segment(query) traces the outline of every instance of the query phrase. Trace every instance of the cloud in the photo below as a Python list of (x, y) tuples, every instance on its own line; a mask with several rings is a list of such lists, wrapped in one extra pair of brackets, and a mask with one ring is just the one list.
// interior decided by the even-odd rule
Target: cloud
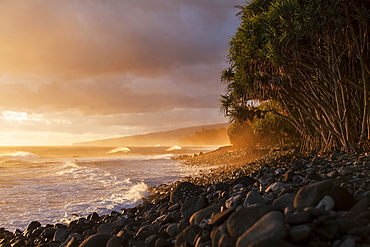
[(45, 131), (59, 133), (70, 133), (69, 139), (76, 138), (77, 133), (86, 133), (82, 136), (123, 135), (219, 122), (223, 121), (222, 116), (218, 115), (219, 95), (223, 93), (224, 86), (220, 84), (220, 71), (226, 67), (227, 43), (237, 27), (238, 20), (235, 16), (237, 10), (232, 6), (244, 4), (244, 0), (186, 0), (178, 1), (156, 0), (83, 0), (79, 1), (41, 0), (28, 1), (20, 0), (0, 1), (0, 14), (3, 20), (0, 24), (0, 111), (24, 112), (28, 116), (40, 116), (41, 121), (15, 122), (0, 122), (0, 127), (9, 131), (29, 131), (33, 133)]
[(0, 13), (7, 21), (2, 23), (0, 27), (0, 37), (5, 37), (2, 42), (1, 57), (6, 57), (0, 62), (3, 72), (42, 73), (63, 76), (88, 76), (107, 73), (121, 73), (126, 72), (141, 76), (156, 76), (178, 67), (219, 61), (225, 54), (231, 24), (236, 23), (233, 15), (232, 2), (219, 0), (205, 1), (186, 0), (182, 1), (162, 1), (158, 0), (144, 1), (120, 1), (116, 0), (104, 1), (100, 0), (84, 1), (64, 1), (54, 0), (32, 1), (15, 0), (0, 2)]

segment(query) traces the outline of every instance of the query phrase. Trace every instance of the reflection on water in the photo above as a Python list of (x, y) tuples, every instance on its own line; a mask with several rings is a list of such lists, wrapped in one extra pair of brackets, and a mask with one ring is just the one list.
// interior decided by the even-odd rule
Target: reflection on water
[[(196, 173), (197, 169), (182, 165), (171, 159), (175, 154), (164, 151), (169, 147), (160, 147), (130, 148), (130, 153), (109, 153), (113, 148), (91, 147), (0, 147), (0, 154), (0, 211), (1, 227), (11, 230), (18, 228), (23, 229), (33, 220), (39, 220), (42, 224), (63, 222), (67, 222), (73, 218), (73, 213), (83, 217), (95, 211), (101, 214), (106, 214), (113, 210), (119, 211), (126, 207), (132, 207), (141, 202), (141, 198), (147, 195), (148, 186), (153, 186), (177, 180)], [(198, 151), (189, 149), (189, 153)]]

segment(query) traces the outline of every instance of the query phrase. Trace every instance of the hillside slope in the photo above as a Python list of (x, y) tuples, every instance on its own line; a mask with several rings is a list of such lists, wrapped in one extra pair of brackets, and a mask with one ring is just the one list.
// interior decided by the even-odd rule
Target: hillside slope
[[(191, 127), (187, 128), (183, 128), (167, 131), (157, 132), (138, 135), (129, 136), (114, 138), (93, 141), (73, 144), (75, 145), (96, 146), (112, 147), (125, 146), (137, 146), (160, 145), (167, 146), (178, 145), (180, 144), (180, 140), (185, 137), (190, 135), (194, 135), (197, 131), (201, 131), (203, 129), (213, 129), (228, 128), (229, 123), (222, 123), (224, 124), (219, 124), (200, 126)], [(211, 145), (228, 145), (228, 142), (220, 141), (220, 143), (214, 143)], [(225, 140), (226, 138), (222, 138)]]

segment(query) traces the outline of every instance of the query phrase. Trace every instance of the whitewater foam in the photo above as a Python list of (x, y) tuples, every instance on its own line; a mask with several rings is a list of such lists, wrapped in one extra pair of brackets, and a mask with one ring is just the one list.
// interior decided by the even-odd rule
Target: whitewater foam
[(107, 154), (112, 154), (121, 152), (126, 153), (130, 152), (131, 150), (127, 147), (119, 147), (115, 148), (107, 152)]
[[(53, 223), (66, 223), (79, 217), (85, 217), (92, 212), (96, 212), (100, 215), (108, 214), (112, 210), (120, 212), (122, 208), (128, 208), (133, 207), (142, 202), (142, 198), (148, 196), (148, 187), (154, 186), (178, 180), (182, 178), (197, 173), (193, 167), (181, 165), (176, 161), (169, 159), (174, 156), (168, 154), (152, 156), (91, 157), (69, 158), (74, 153), (69, 151), (68, 156), (64, 158), (59, 152), (57, 158), (41, 158), (31, 151), (25, 150), (21, 152), (5, 152), (1, 155), (0, 190), (0, 209), (1, 227), (11, 230), (18, 228), (24, 230), (31, 221), (38, 220), (42, 224)], [(41, 153), (42, 157), (52, 155)], [(102, 152), (103, 156), (107, 151), (106, 149)], [(27, 157), (22, 160), (18, 158)]]
[(176, 145), (172, 146), (167, 149), (165, 150), (167, 151), (171, 151), (180, 150), (183, 148), (179, 147), (181, 146)]
[(0, 155), (0, 159), (4, 159), (8, 158), (22, 160), (32, 160), (41, 158), (37, 155), (29, 152), (20, 151), (16, 151), (18, 152), (13, 152), (5, 154), (2, 154)]

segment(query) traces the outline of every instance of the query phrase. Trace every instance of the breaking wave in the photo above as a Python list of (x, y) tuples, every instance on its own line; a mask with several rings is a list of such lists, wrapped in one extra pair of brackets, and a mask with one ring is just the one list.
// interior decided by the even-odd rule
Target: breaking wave
[(115, 148), (111, 150), (108, 152), (106, 153), (109, 154), (110, 154), (122, 152), (127, 153), (131, 151), (128, 147), (118, 147), (116, 148)]
[(24, 160), (37, 159), (41, 158), (37, 155), (29, 152), (20, 151), (16, 151), (18, 152), (14, 152), (5, 154), (0, 154), (0, 159), (11, 159)]

